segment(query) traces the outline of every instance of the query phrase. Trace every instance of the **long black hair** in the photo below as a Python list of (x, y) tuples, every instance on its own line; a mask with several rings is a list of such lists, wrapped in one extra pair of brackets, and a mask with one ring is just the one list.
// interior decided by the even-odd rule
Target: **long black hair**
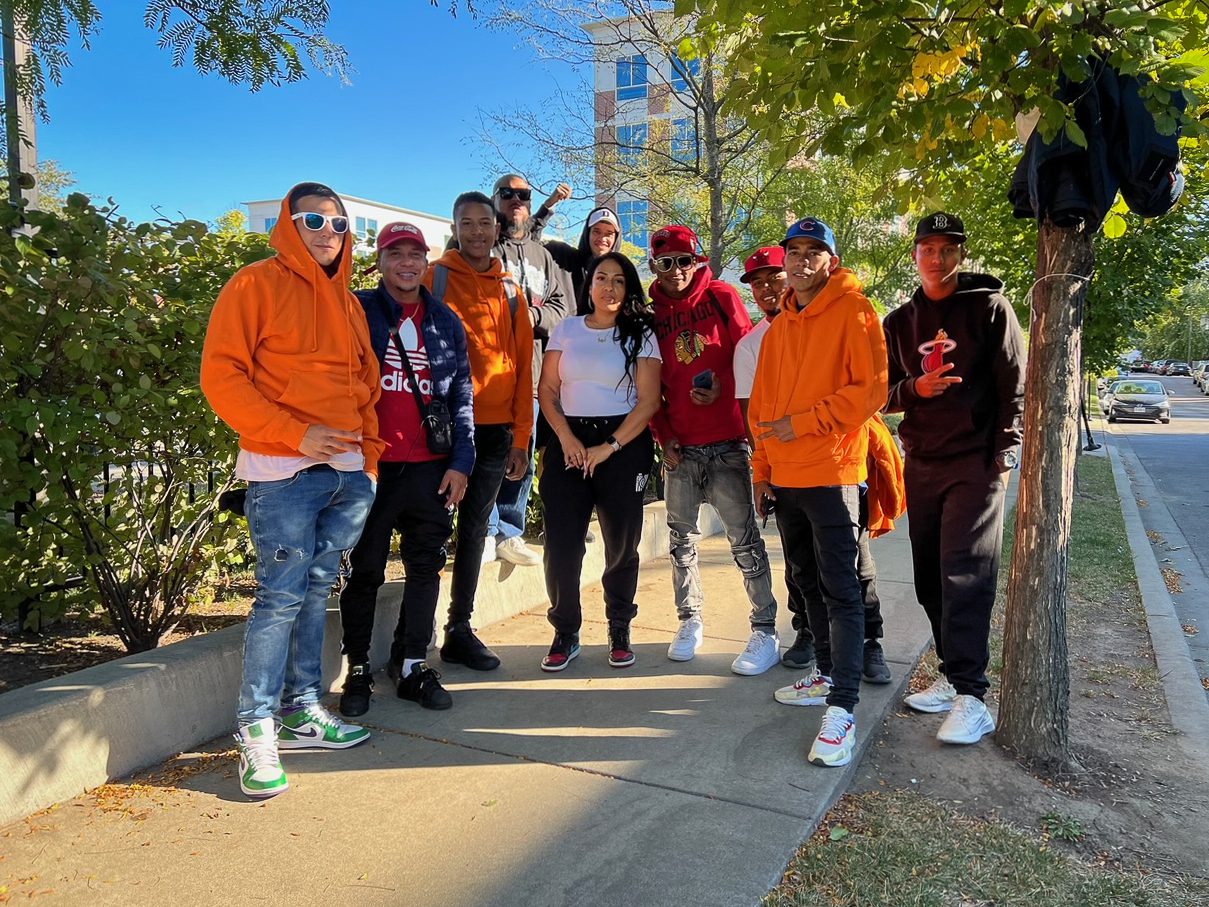
[(591, 288), (595, 272), (603, 262), (612, 261), (619, 265), (625, 280), (625, 296), (614, 327), (614, 335), (618, 340), (624, 356), (625, 372), (617, 387), (627, 376), (632, 384), (636, 384), (637, 362), (647, 336), (653, 335), (654, 327), (653, 315), (649, 307), (646, 293), (635, 265), (623, 253), (611, 251), (592, 261), (588, 267), (585, 277), (586, 296), (591, 301)]

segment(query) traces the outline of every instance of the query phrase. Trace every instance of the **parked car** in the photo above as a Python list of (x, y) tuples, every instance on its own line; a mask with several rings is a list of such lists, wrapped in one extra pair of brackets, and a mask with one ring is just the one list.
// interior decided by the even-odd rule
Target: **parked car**
[(1192, 363), (1192, 367), (1190, 375), (1195, 386), (1203, 391), (1206, 367), (1209, 366), (1209, 360), (1198, 360)]
[(1150, 369), (1150, 362), (1147, 360), (1136, 360), (1131, 367), (1131, 371), (1136, 372), (1148, 372)]
[(1189, 376), (1191, 369), (1189, 362), (1177, 361), (1173, 361), (1167, 368), (1164, 374), (1172, 376)]
[(1164, 424), (1170, 423), (1170, 393), (1161, 382), (1156, 380), (1131, 379), (1119, 382), (1113, 390), (1107, 413), (1107, 421), (1113, 423), (1123, 419), (1151, 421), (1157, 420)]
[(1102, 414), (1106, 415), (1109, 413), (1109, 409), (1112, 398), (1120, 384), (1129, 379), (1117, 379), (1110, 382), (1099, 394), (1099, 404)]

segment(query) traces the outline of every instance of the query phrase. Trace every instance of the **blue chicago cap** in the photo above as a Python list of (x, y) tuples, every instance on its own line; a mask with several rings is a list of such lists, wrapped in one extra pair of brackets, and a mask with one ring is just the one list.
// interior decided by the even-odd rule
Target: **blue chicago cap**
[(788, 242), (796, 238), (812, 238), (824, 244), (830, 251), (834, 255), (838, 254), (836, 250), (836, 242), (834, 234), (830, 227), (820, 220), (812, 218), (804, 218), (793, 223), (788, 227), (785, 239), (779, 244), (783, 247), (787, 246)]

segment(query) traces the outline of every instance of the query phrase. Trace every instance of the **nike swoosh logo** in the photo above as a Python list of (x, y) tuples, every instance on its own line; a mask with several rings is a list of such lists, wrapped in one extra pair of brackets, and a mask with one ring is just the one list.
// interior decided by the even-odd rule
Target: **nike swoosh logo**
[(286, 728), (294, 737), (301, 738), (316, 738), (321, 735), (319, 729), (313, 727), (308, 731), (304, 731), (300, 729)]

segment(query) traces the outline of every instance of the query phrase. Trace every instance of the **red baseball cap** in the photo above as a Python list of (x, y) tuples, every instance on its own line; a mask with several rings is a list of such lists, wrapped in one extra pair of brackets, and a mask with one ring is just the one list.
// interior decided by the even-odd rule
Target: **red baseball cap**
[(407, 241), (415, 243), (426, 252), (430, 250), (420, 229), (414, 225), (406, 222), (393, 222), (384, 226), (377, 236), (377, 251), (382, 251), (398, 243)]
[(738, 279), (744, 283), (750, 283), (754, 272), (766, 268), (784, 269), (784, 249), (778, 246), (760, 248), (749, 257), (745, 264), (745, 273)]
[(673, 225), (662, 228), (651, 235), (650, 240), (650, 255), (652, 260), (666, 255), (688, 254), (693, 255), (699, 262), (708, 261), (707, 257), (700, 253), (700, 242), (696, 233), (688, 227), (681, 225)]

